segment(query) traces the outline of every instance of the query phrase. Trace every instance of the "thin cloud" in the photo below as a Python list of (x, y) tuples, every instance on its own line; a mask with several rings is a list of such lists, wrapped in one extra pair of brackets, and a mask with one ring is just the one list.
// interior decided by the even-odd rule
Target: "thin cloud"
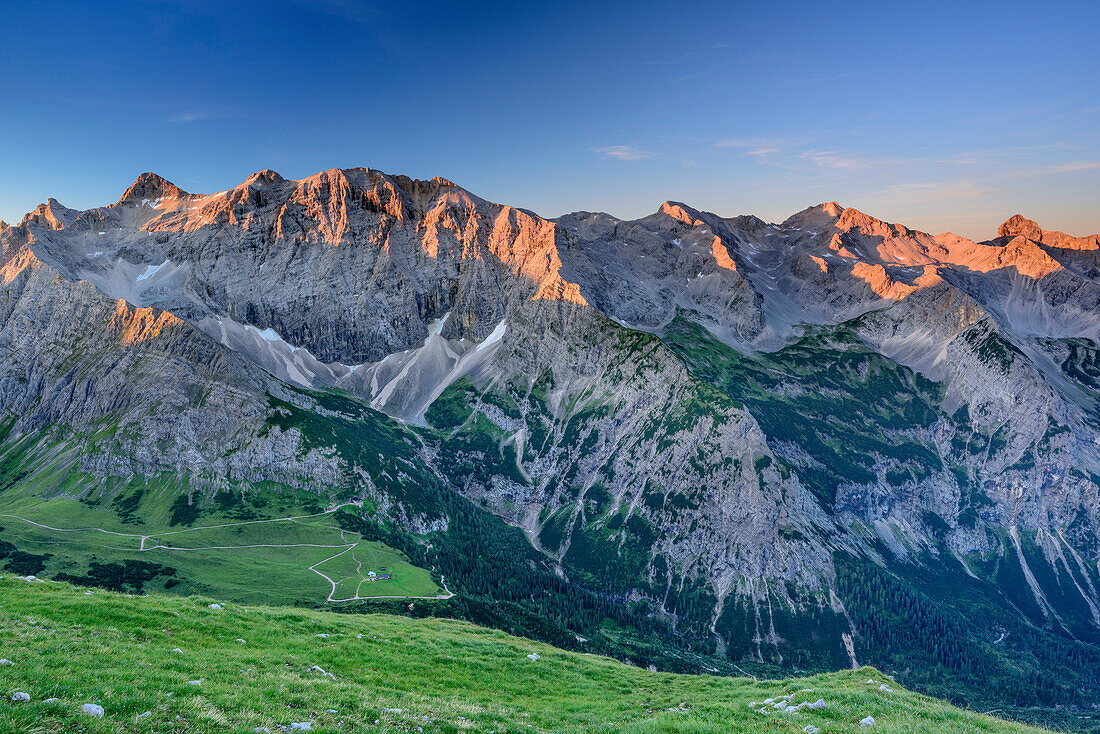
[(850, 155), (840, 151), (810, 149), (803, 152), (798, 156), (803, 160), (807, 161), (817, 167), (836, 170), (864, 170), (887, 167), (907, 166), (920, 161), (915, 159), (895, 158), (873, 158)]
[(672, 79), (673, 84), (698, 79), (709, 75), (715, 72), (728, 67), (735, 63), (735, 60), (728, 60), (713, 64), (690, 73)]
[(591, 149), (595, 152), (602, 158), (611, 158), (626, 161), (633, 161), (645, 159), (653, 157), (654, 153), (636, 148), (628, 145), (613, 145), (611, 146), (598, 147)]
[(1076, 161), (1052, 166), (1045, 170), (1044, 173), (1068, 173), (1092, 170), (1100, 169), (1100, 161)]
[(1082, 172), (1100, 170), (1100, 161), (1086, 160), (1072, 161), (1046, 166), (1015, 170), (999, 174), (1000, 179), (1021, 179)]
[(933, 182), (898, 184), (883, 187), (877, 194), (871, 194), (867, 196), (880, 196), (904, 202), (929, 202), (943, 200), (970, 200), (983, 197), (998, 191), (999, 189), (982, 185), (976, 181), (948, 181), (946, 182)]
[(678, 64), (688, 60), (699, 56), (700, 51), (690, 51), (669, 59), (657, 60), (644, 60), (639, 63), (643, 65), (658, 66), (668, 66)]
[(718, 148), (739, 149), (743, 151), (740, 155), (764, 159), (804, 146), (810, 143), (812, 139), (804, 138), (758, 137), (756, 138), (732, 138), (720, 140), (713, 145)]
[(176, 124), (187, 123), (213, 119), (218, 116), (214, 112), (207, 110), (192, 110), (183, 112), (170, 116), (164, 120), (165, 123)]
[(820, 84), (838, 81), (856, 76), (855, 72), (844, 72), (835, 74), (809, 77), (799, 77), (786, 80), (783, 83), (787, 85), (801, 83)]

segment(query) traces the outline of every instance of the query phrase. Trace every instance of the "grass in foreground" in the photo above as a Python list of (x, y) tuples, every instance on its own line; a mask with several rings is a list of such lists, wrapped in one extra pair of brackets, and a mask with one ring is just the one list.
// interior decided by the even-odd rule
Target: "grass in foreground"
[[(128, 596), (56, 583), (36, 583), (0, 577), (0, 656), (14, 663), (0, 666), (0, 732), (250, 732), (308, 722), (313, 732), (626, 732), (633, 733), (802, 732), (808, 725), (826, 732), (859, 731), (910, 732), (1037, 732), (1041, 730), (965, 711), (904, 690), (871, 668), (795, 679), (757, 683), (744, 679), (653, 673), (605, 658), (572, 653), (461, 622), (436, 619), (417, 620), (381, 615), (359, 616), (286, 608), (244, 607), (225, 602), (222, 610), (209, 609), (210, 599)], [(765, 699), (790, 694), (794, 703), (824, 699), (825, 709), (791, 714), (759, 711)], [(105, 718), (96, 719), (80, 713), (86, 702), (103, 706)], [(17, 690), (31, 695), (29, 704), (10, 700)], [(860, 729), (859, 720), (873, 715), (875, 728)], [(878, 689), (886, 681), (893, 692)]]

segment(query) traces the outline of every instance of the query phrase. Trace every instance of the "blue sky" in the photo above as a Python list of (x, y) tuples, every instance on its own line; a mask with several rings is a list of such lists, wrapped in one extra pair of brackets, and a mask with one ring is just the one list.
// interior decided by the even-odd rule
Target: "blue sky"
[(832, 200), (923, 229), (988, 238), (998, 223), (1017, 211), (1073, 235), (1100, 232), (1100, 59), (1095, 42), (1100, 3), (975, 2), (769, 3), (700, 2), (461, 3), (294, 0), (225, 3), (210, 0), (5, 4), (0, 43), (0, 218), (12, 222), (50, 195), (77, 209), (113, 202), (140, 171), (154, 170), (191, 192), (228, 189), (263, 167), (297, 178), (326, 168), (364, 165), (420, 178), (444, 175), (483, 197), (553, 216), (578, 209), (601, 210), (626, 218), (649, 214), (668, 198), (724, 215), (751, 213), (776, 221), (810, 204)]

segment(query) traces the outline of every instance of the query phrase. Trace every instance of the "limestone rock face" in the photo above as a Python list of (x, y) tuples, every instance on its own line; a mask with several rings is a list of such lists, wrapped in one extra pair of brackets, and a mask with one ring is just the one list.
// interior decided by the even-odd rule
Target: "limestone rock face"
[[(228, 191), (190, 194), (153, 173), (142, 174), (114, 205), (78, 212), (50, 199), (13, 227), (0, 224), (0, 411), (12, 420), (12, 437), (54, 436), (83, 471), (99, 477), (183, 471), (212, 487), (253, 480), (371, 495), (383, 510), (420, 533), (447, 523), (390, 492), (385, 483), (405, 469), (372, 473), (333, 447), (318, 447), (278, 421), (293, 409), (327, 414), (313, 390), (337, 389), (404, 423), (436, 429), (415, 434), (399, 426), (420, 467), (526, 532), (532, 543), (567, 572), (600, 574), (585, 561), (597, 548), (634, 561), (624, 598), (646, 598), (675, 615), (670, 590), (687, 582), (708, 588), (717, 621), (728, 599), (752, 599), (757, 646), (780, 639), (760, 621), (766, 600), (809, 588), (818, 607), (843, 615), (834, 592), (833, 552), (910, 557), (923, 553), (1004, 553), (1023, 560), (1031, 542), (1054, 567), (1095, 567), (1100, 557), (1100, 239), (1049, 232), (1017, 214), (988, 242), (915, 231), (831, 202), (805, 209), (778, 225), (750, 216), (722, 217), (671, 201), (638, 221), (581, 211), (549, 220), (527, 210), (485, 201), (444, 178), (421, 181), (359, 167), (328, 170), (297, 181), (263, 170)], [(1100, 609), (1092, 572), (1072, 572), (1085, 609)], [(441, 424), (442, 404), (463, 406), (455, 423)]]
[(997, 236), (1010, 238), (1020, 236), (1033, 241), (1042, 241), (1042, 231), (1035, 222), (1016, 213), (1002, 224), (998, 229)]
[(287, 395), (282, 383), (169, 312), (109, 297), (87, 282), (66, 280), (9, 233), (0, 233), (0, 411), (11, 419), (9, 438), (43, 432), (61, 437), (71, 428), (86, 436), (87, 430), (108, 427), (115, 440), (105, 452), (91, 444), (67, 445), (66, 450), (83, 470), (106, 475), (151, 474), (158, 471), (192, 471), (216, 487), (244, 477), (294, 482), (298, 468), (308, 464), (317, 476), (335, 476), (318, 456), (299, 456), (299, 438), (261, 430), (268, 407), (265, 393)]

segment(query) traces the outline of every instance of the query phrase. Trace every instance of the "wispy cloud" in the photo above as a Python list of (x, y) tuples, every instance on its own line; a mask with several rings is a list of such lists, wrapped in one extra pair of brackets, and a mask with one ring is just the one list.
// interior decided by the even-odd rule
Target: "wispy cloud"
[(755, 158), (761, 163), (793, 170), (819, 169), (835, 171), (862, 171), (881, 168), (907, 166), (920, 161), (920, 159), (873, 157), (838, 149), (825, 149), (811, 146), (817, 139), (809, 137), (747, 137), (722, 139), (714, 143), (715, 147), (741, 150), (740, 155)]
[(868, 157), (850, 154), (842, 151), (809, 149), (800, 153), (799, 158), (819, 168), (854, 171), (888, 167), (896, 167), (909, 165), (913, 163), (915, 159), (897, 158), (884, 158)]
[(633, 161), (645, 159), (653, 157), (654, 153), (636, 148), (628, 145), (613, 145), (610, 146), (599, 147), (591, 149), (595, 152), (602, 158), (612, 158), (627, 161)]
[(678, 83), (698, 79), (709, 75), (715, 72), (729, 67), (735, 63), (738, 59), (731, 59), (709, 65), (670, 80), (674, 83)]
[(213, 119), (219, 116), (213, 110), (187, 110), (172, 115), (163, 120), (164, 122), (173, 124), (188, 123)]
[(801, 147), (813, 142), (813, 138), (773, 137), (750, 137), (746, 138), (729, 138), (720, 140), (713, 145), (718, 148), (741, 149), (741, 155), (759, 158), (766, 158)]
[(1092, 170), (1100, 169), (1100, 161), (1075, 161), (1051, 166), (1041, 172), (1053, 174), (1060, 173), (1069, 173)]
[(857, 75), (853, 72), (844, 72), (835, 74), (798, 77), (789, 79), (783, 82), (785, 84), (821, 84), (835, 82), (844, 79), (851, 78)]
[(700, 53), (699, 51), (690, 51), (671, 58), (646, 60), (639, 62), (644, 65), (655, 66), (668, 66), (678, 64), (691, 59), (698, 57)]
[(979, 198), (999, 191), (995, 187), (984, 185), (977, 181), (965, 180), (898, 184), (886, 186), (878, 191), (865, 195), (893, 199), (904, 202), (927, 202), (945, 200), (970, 200)]

